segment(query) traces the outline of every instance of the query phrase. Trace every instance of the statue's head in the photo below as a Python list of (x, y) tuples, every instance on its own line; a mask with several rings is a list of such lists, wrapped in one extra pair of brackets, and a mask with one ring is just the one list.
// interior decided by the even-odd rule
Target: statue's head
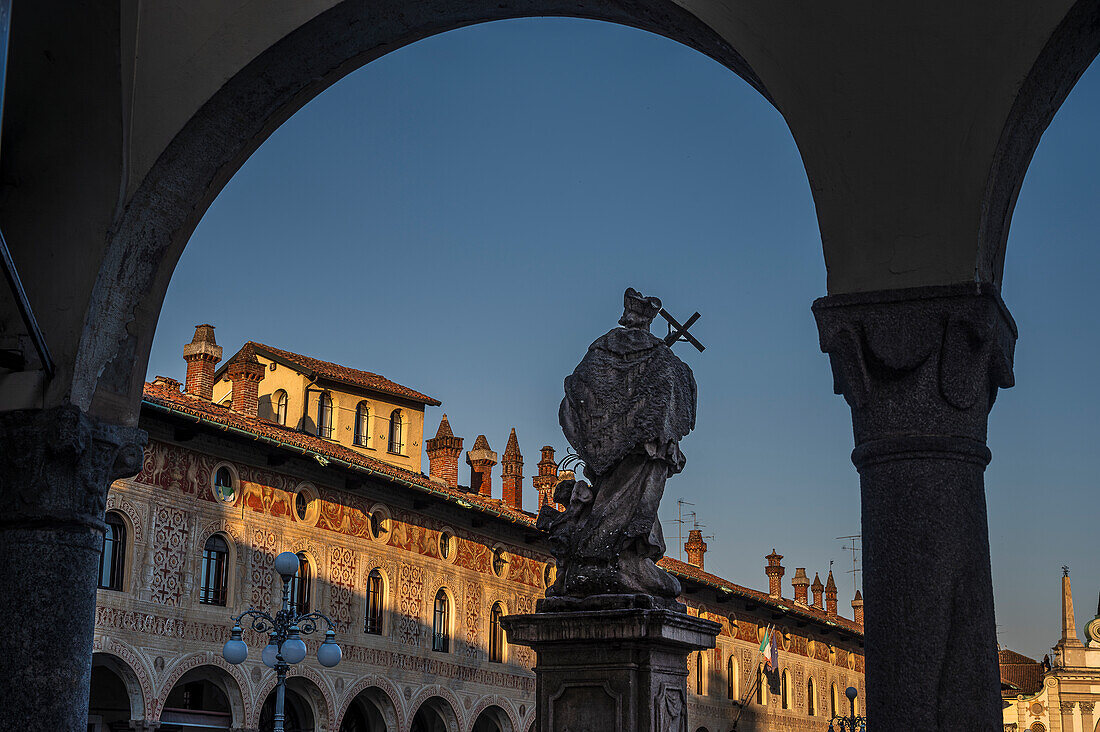
[(654, 297), (645, 297), (633, 288), (628, 288), (624, 295), (624, 314), (618, 321), (620, 325), (629, 328), (640, 328), (648, 331), (651, 323), (662, 308), (661, 299)]

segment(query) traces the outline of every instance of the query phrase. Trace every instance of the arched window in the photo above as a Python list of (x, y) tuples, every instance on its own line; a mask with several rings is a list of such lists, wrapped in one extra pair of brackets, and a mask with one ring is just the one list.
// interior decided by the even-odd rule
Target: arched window
[(701, 651), (696, 653), (696, 660), (695, 677), (696, 675), (695, 691), (697, 695), (705, 695), (705, 662), (704, 653)]
[(383, 587), (383, 579), (378, 568), (371, 570), (368, 576), (366, 606), (365, 633), (380, 635), (382, 631)]
[(781, 705), (783, 709), (789, 709), (791, 706), (790, 688), (791, 682), (789, 670), (785, 669), (783, 670), (781, 678)]
[(228, 577), (228, 545), (222, 536), (214, 534), (205, 541), (202, 560), (200, 592), (200, 603), (204, 604), (222, 606), (226, 605)]
[(765, 672), (763, 664), (761, 664), (758, 669), (757, 689), (756, 698), (757, 704), (765, 706), (767, 705), (768, 698), (767, 687), (768, 681)]
[(818, 713), (816, 701), (816, 686), (813, 677), (808, 677), (807, 684), (807, 710), (809, 716), (817, 716)]
[(390, 422), (388, 448), (388, 452), (396, 454), (403, 454), (404, 447), (403, 440), (403, 433), (402, 414), (400, 409), (396, 409), (391, 413)]
[(489, 644), (489, 660), (492, 662), (503, 662), (504, 636), (504, 631), (501, 622), (503, 611), (501, 604), (498, 602), (493, 605), (490, 615)]
[(830, 688), (830, 716), (834, 717), (839, 715), (838, 706), (839, 706), (838, 689), (835, 681)]
[(299, 565), (298, 570), (291, 580), (290, 589), (290, 599), (291, 609), (301, 614), (309, 613), (310, 608), (311, 586), (311, 567), (308, 559), (304, 553), (298, 553)]
[(728, 699), (733, 700), (739, 700), (739, 679), (738, 664), (735, 656), (731, 653), (728, 659), (727, 666), (727, 689)]
[(318, 406), (317, 433), (319, 437), (331, 439), (333, 431), (333, 411), (332, 398), (327, 392), (323, 392), (319, 398)]
[(111, 512), (105, 516), (106, 527), (100, 561), (98, 586), (102, 589), (121, 591), (123, 587), (123, 575), (125, 556), (126, 530), (125, 523), (119, 514)]
[(449, 599), (445, 590), (441, 588), (435, 596), (434, 608), (432, 651), (449, 652), (449, 636), (450, 606)]
[(369, 435), (369, 407), (366, 401), (361, 401), (357, 406), (356, 411), (354, 433), (354, 445), (367, 446)]
[(287, 416), (288, 396), (286, 391), (281, 389), (276, 391), (273, 397), (273, 401), (275, 405), (275, 419), (278, 424), (286, 426)]

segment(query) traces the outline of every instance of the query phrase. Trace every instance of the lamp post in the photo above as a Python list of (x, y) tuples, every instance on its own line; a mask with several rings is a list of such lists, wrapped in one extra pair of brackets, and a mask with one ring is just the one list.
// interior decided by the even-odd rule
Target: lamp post
[(849, 717), (835, 716), (830, 720), (829, 732), (865, 732), (866, 728), (866, 718), (856, 715), (855, 710), (854, 703), (858, 693), (854, 687), (847, 687), (845, 694), (850, 703), (850, 713)]
[(317, 652), (318, 661), (324, 667), (334, 667), (341, 661), (342, 651), (336, 642), (332, 620), (318, 612), (299, 614), (291, 604), (290, 591), (292, 581), (299, 568), (299, 558), (292, 552), (282, 552), (275, 558), (275, 569), (283, 580), (282, 607), (273, 617), (265, 611), (250, 609), (235, 617), (230, 639), (223, 647), (222, 656), (230, 664), (241, 664), (247, 657), (248, 649), (242, 638), (241, 620), (248, 617), (252, 629), (261, 633), (269, 633), (269, 642), (262, 652), (262, 662), (277, 672), (274, 732), (284, 732), (285, 681), (289, 666), (305, 660), (307, 649), (301, 635), (308, 635), (317, 631), (317, 620), (324, 620), (328, 627), (324, 639)]

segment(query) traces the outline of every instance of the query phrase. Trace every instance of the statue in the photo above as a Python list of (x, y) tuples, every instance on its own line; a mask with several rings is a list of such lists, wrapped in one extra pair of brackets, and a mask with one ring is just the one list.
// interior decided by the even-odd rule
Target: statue
[(650, 334), (650, 323), (661, 310), (661, 301), (653, 296), (648, 298), (631, 288), (624, 294), (624, 314), (616, 327), (592, 343), (577, 368), (565, 381), (565, 395), (558, 414), (564, 434), (584, 464), (584, 480), (563, 479), (555, 488), (554, 500), (565, 507), (564, 512), (547, 505), (539, 513), (537, 525), (549, 534), (549, 547), (558, 565), (556, 582), (547, 589), (544, 607), (565, 609), (593, 596), (619, 596), (620, 600), (640, 601), (663, 607), (677, 607), (680, 583), (655, 564), (667, 550), (657, 513), (667, 478), (681, 471), (686, 462), (678, 444), (695, 426), (697, 388), (691, 369), (672, 352), (669, 343)]

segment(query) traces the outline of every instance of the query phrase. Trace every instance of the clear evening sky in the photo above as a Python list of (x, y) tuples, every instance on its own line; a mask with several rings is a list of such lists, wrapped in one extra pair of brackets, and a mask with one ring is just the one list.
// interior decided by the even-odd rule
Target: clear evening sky
[[(676, 350), (693, 367), (699, 387), (698, 429), (682, 442), (688, 468), (668, 483), (662, 510), (670, 555), (677, 556), (676, 498), (691, 501), (708, 535), (707, 569), (749, 587), (767, 588), (763, 557), (774, 548), (785, 557), (784, 594), (796, 567), (825, 576), (833, 559), (843, 614), (851, 617), (851, 556), (834, 537), (859, 533), (859, 498), (848, 407), (832, 390), (829, 363), (819, 349), (810, 303), (825, 292), (826, 275), (811, 194), (795, 143), (777, 111), (733, 73), (693, 50), (652, 34), (604, 23), (544, 19), (493, 23), (447, 33), (396, 51), (348, 76), (297, 113), (256, 152), (211, 206), (181, 258), (163, 308), (148, 373), (182, 376), (181, 350), (197, 323), (212, 322), (228, 357), (248, 338), (382, 374), (443, 400), (443, 408), (428, 408), (428, 437), (445, 411), (467, 447), (483, 432), (498, 452), (515, 426), (525, 458), (525, 505), (537, 505), (530, 483), (542, 444), (567, 447), (555, 420), (563, 382), (592, 340), (616, 324), (626, 286), (660, 297), (675, 316), (703, 315), (693, 330), (708, 348), (701, 354), (681, 343)], [(1001, 393), (990, 418), (987, 485), (999, 642), (1039, 659), (1060, 637), (1059, 567), (1071, 566), (1079, 628), (1093, 616), (1100, 582), (1100, 403), (1095, 372), (1100, 365), (1095, 280), (1100, 264), (1100, 135), (1100, 69), (1093, 65), (1046, 133), (1018, 200), (1009, 246), (1003, 295), (1019, 325), (1015, 388)]]

